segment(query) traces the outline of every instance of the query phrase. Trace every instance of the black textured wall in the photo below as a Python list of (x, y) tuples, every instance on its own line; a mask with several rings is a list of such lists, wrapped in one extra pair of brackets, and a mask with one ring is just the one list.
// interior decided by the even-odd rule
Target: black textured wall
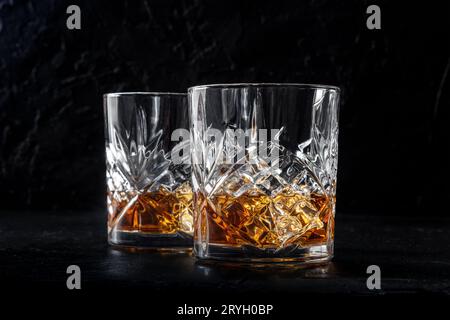
[[(408, 215), (447, 215), (445, 205), (450, 190), (448, 181), (449, 113), (449, 7), (428, 1), (417, 5), (407, 1), (373, 2), (355, 1), (115, 1), (98, 0), (82, 1), (48, 0), (44, 1), (9, 0), (0, 2), (0, 209), (104, 209), (104, 158), (102, 94), (106, 92), (145, 90), (183, 91), (190, 85), (223, 82), (299, 82), (333, 84), (342, 87), (338, 196), (338, 212)], [(372, 31), (366, 28), (366, 7), (374, 2), (382, 8), (382, 30)], [(82, 29), (71, 31), (66, 28), (66, 7), (75, 3), (81, 7)]]

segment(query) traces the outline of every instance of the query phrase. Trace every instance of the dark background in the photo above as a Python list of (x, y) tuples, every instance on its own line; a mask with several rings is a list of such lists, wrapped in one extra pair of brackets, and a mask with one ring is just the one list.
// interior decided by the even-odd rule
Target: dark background
[[(187, 87), (197, 84), (228, 82), (296, 82), (329, 84), (341, 87), (340, 141), (338, 191), (338, 214), (364, 213), (374, 215), (419, 216), (446, 216), (449, 190), (449, 64), (449, 7), (430, 1), (416, 5), (408, 1), (172, 1), (55, 1), (11, 1), (0, 1), (0, 196), (1, 210), (105, 210), (105, 180), (102, 93), (119, 91), (185, 91)], [(366, 7), (377, 3), (381, 8), (382, 30), (366, 29)], [(71, 3), (81, 6), (81, 30), (67, 30), (66, 25), (66, 9)]]

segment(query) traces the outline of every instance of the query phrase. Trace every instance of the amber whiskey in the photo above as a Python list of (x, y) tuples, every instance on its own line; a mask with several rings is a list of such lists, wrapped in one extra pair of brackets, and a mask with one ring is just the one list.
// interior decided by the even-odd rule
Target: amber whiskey
[(226, 246), (252, 246), (265, 249), (270, 248), (278, 249), (293, 245), (305, 247), (307, 246), (326, 243), (329, 238), (333, 238), (334, 232), (334, 223), (333, 200), (326, 195), (311, 193), (305, 194), (286, 188), (274, 196), (270, 196), (258, 190), (250, 190), (237, 197), (233, 197), (227, 194), (219, 194), (206, 198), (199, 193), (194, 196), (199, 209), (199, 215), (195, 222), (195, 240), (208, 239), (208, 244)]
[(184, 184), (172, 192), (162, 187), (158, 190), (153, 192), (139, 192), (135, 191), (123, 192), (116, 191), (108, 193), (108, 229), (118, 231), (163, 234), (174, 234), (180, 231), (189, 234), (193, 234), (192, 191), (188, 184)]

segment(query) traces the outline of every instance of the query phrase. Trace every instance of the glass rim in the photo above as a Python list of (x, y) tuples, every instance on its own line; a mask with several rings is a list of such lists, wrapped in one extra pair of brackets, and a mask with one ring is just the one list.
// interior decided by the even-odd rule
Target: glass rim
[(330, 85), (319, 84), (297, 83), (260, 83), (254, 82), (256, 83), (237, 83), (209, 84), (193, 86), (188, 88), (188, 93), (192, 92), (193, 90), (197, 90), (213, 88), (221, 89), (236, 88), (240, 88), (253, 87), (257, 88), (259, 87), (263, 88), (274, 87), (282, 88), (284, 87), (289, 88), (287, 87), (292, 87), (300, 89), (321, 89), (334, 90), (340, 93), (340, 88), (336, 86)]
[(187, 93), (177, 92), (150, 92), (138, 91), (134, 92), (130, 91), (131, 92), (115, 92), (107, 93), (103, 94), (103, 97), (108, 98), (122, 97), (129, 96), (153, 96), (157, 97), (170, 96), (187, 96)]

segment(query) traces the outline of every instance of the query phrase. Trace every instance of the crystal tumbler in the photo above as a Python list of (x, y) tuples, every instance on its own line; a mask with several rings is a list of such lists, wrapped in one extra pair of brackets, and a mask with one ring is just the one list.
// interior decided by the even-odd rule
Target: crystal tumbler
[(298, 84), (226, 84), (197, 86), (188, 90), (191, 119), (192, 181), (194, 196), (194, 252), (198, 258), (259, 262), (320, 262), (330, 260), (333, 253), (335, 203), (338, 145), (338, 114), (339, 88), (333, 86)]
[(108, 210), (108, 241), (115, 245), (138, 247), (169, 248), (192, 247), (193, 220), (192, 209), (192, 192), (190, 183), (191, 175), (189, 141), (189, 114), (186, 94), (166, 93), (112, 93), (104, 95), (104, 105), (106, 152), (107, 204)]

